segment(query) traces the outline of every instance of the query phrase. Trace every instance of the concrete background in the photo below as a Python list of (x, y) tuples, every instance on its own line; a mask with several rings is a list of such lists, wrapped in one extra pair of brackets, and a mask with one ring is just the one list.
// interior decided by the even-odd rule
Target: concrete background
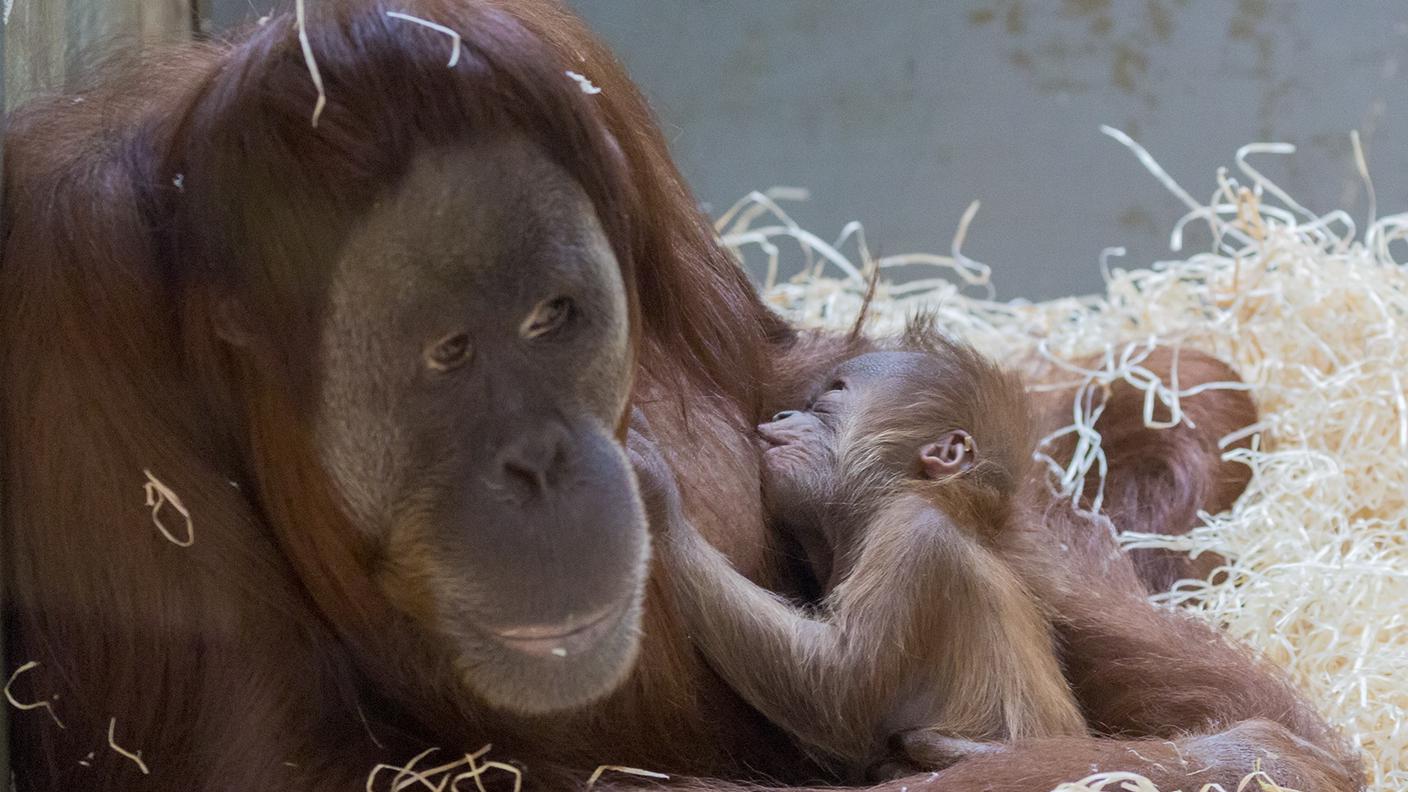
[[(793, 214), (828, 239), (849, 219), (864, 220), (872, 245), (887, 253), (946, 250), (963, 210), (975, 198), (984, 202), (964, 251), (993, 266), (1000, 296), (1039, 298), (1099, 289), (1096, 257), (1104, 246), (1126, 245), (1131, 266), (1167, 255), (1167, 231), (1183, 210), (1123, 148), (1096, 131), (1102, 122), (1123, 128), (1140, 141), (1196, 196), (1210, 195), (1216, 166), (1231, 165), (1237, 147), (1258, 140), (1288, 141), (1301, 147), (1293, 158), (1262, 156), (1254, 162), (1312, 209), (1345, 208), (1361, 218), (1368, 207), (1351, 159), (1348, 131), (1361, 130), (1382, 211), (1408, 211), (1408, 3), (1398, 0), (572, 0), (573, 4), (615, 49), (655, 104), (676, 156), (701, 201), (720, 211), (749, 190), (783, 184), (810, 188), (814, 199)], [(203, 0), (200, 10), (214, 30), (269, 9), (271, 0)]]
[(1360, 129), (1382, 209), (1408, 211), (1408, 4), (1400, 0), (1082, 1), (799, 0), (577, 0), (576, 6), (618, 52), (654, 101), (680, 162), (701, 200), (722, 208), (750, 189), (780, 184), (808, 187), (814, 199), (794, 215), (828, 238), (850, 218), (865, 221), (870, 241), (888, 252), (947, 249), (957, 222), (971, 199), (983, 201), (964, 251), (992, 265), (1000, 296), (1039, 298), (1100, 288), (1096, 257), (1106, 245), (1125, 245), (1133, 263), (1166, 256), (1168, 228), (1184, 211), (1123, 148), (1096, 131), (1101, 122), (1123, 128), (1143, 144), (1197, 197), (1211, 194), (1215, 170), (1248, 141), (1281, 140), (1298, 144), (1298, 155), (1253, 160), (1314, 211), (1342, 207), (1360, 216), (1368, 208), (1351, 160), (1349, 129)]

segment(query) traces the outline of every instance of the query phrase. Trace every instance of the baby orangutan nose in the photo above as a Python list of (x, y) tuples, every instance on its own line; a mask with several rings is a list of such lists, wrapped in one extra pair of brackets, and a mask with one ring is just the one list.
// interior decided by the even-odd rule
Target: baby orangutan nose
[(976, 449), (971, 434), (962, 430), (954, 430), (944, 434), (939, 440), (920, 449), (920, 460), (924, 475), (928, 478), (933, 479), (957, 474), (971, 468), (974, 463), (972, 457)]
[(759, 434), (770, 447), (786, 446), (804, 442), (815, 435), (821, 426), (813, 414), (796, 410), (787, 410), (778, 413), (768, 422), (761, 424), (757, 427)]

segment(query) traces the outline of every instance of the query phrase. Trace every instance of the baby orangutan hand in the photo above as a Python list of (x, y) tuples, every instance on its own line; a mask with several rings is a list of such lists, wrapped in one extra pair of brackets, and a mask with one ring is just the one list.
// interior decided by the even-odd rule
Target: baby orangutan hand
[(652, 532), (666, 533), (682, 509), (678, 485), (673, 471), (656, 443), (645, 415), (639, 408), (634, 407), (627, 437), (626, 449), (636, 477), (640, 494)]

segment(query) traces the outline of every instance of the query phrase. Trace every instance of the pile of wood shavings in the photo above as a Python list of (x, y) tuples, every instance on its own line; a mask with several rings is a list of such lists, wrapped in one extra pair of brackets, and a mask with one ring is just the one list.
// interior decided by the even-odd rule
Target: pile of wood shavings
[[(1126, 546), (1217, 552), (1230, 559), (1225, 582), (1186, 581), (1156, 601), (1189, 608), (1284, 666), (1312, 700), (1364, 753), (1371, 789), (1408, 790), (1408, 489), (1408, 272), (1408, 212), (1375, 220), (1371, 188), (1356, 137), (1354, 151), (1372, 200), (1367, 231), (1359, 235), (1348, 213), (1311, 214), (1246, 162), (1251, 154), (1288, 153), (1285, 145), (1255, 144), (1239, 151), (1235, 160), (1245, 184), (1220, 168), (1210, 202), (1195, 202), (1133, 141), (1106, 130), (1134, 150), (1151, 172), (1190, 207), (1176, 227), (1171, 247), (1177, 252), (1185, 223), (1208, 224), (1215, 239), (1210, 251), (1132, 271), (1109, 267), (1117, 248), (1101, 257), (1105, 294), (1033, 304), (992, 300), (987, 268), (962, 255), (962, 239), (977, 205), (964, 216), (949, 255), (872, 258), (856, 223), (830, 245), (793, 223), (778, 202), (803, 197), (791, 188), (750, 195), (719, 219), (718, 234), (740, 258), (767, 271), (763, 291), (769, 303), (803, 326), (844, 329), (853, 323), (873, 267), (882, 269), (869, 330), (892, 333), (917, 309), (936, 311), (943, 326), (994, 356), (1043, 373), (1066, 370), (1085, 393), (1117, 379), (1131, 382), (1178, 415), (1178, 399), (1191, 394), (1154, 377), (1138, 364), (1153, 344), (1201, 349), (1231, 362), (1251, 386), (1263, 419), (1238, 436), (1253, 436), (1253, 449), (1231, 455), (1256, 471), (1248, 491), (1228, 514), (1210, 515), (1187, 537), (1120, 536)], [(1087, 476), (1101, 476), (1104, 463), (1092, 413), (1077, 402), (1070, 428), (1081, 440), (1075, 459), (1049, 460), (1054, 486), (1070, 490)], [(886, 269), (924, 267), (932, 277), (902, 285), (890, 284)], [(1088, 371), (1069, 362), (1103, 355), (1104, 366)], [(1157, 790), (1122, 777), (1110, 789)], [(1082, 792), (1105, 784), (1080, 782), (1065, 788)], [(789, 265), (796, 277), (779, 279)]]

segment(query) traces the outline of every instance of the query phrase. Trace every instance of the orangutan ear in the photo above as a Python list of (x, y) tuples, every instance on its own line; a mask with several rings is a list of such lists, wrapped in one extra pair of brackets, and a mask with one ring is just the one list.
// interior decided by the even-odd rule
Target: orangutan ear
[(920, 469), (923, 477), (932, 480), (942, 479), (962, 472), (972, 467), (976, 449), (970, 434), (962, 430), (954, 430), (944, 434), (936, 441), (921, 448), (919, 452)]

